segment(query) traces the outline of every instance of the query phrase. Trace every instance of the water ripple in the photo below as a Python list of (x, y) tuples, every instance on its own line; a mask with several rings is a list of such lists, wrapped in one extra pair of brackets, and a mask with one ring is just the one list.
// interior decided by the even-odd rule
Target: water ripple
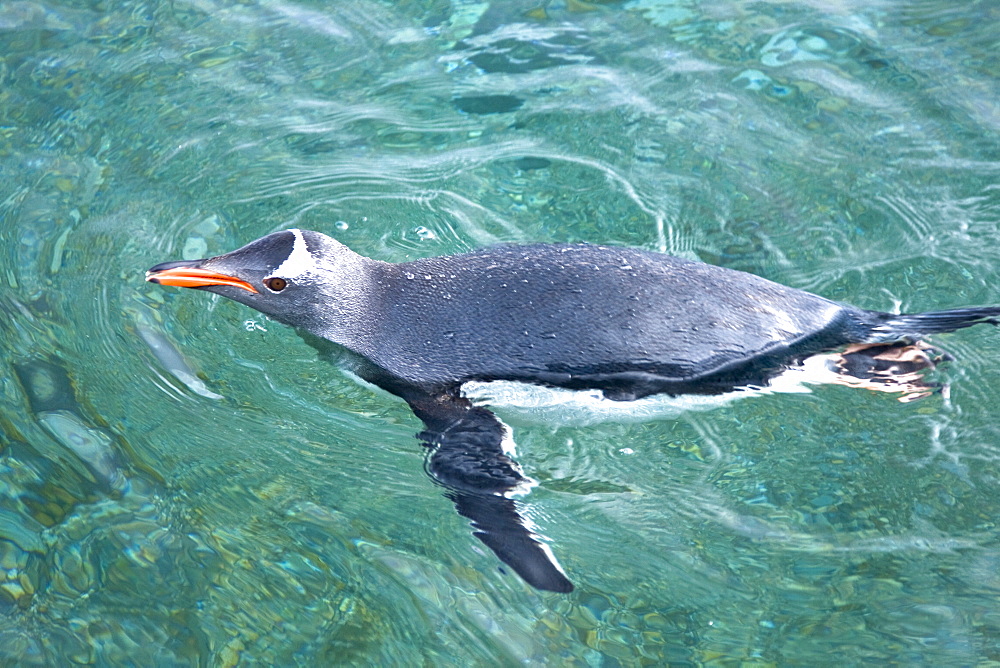
[(516, 426), (519, 461), (540, 484), (521, 501), (578, 586), (571, 596), (540, 594), (498, 567), (424, 471), (419, 422), (403, 404), (346, 379), (290, 330), (230, 301), (143, 283), (143, 271), (157, 261), (217, 254), (289, 225), (322, 228), (364, 254), (395, 261), (512, 241), (582, 241), (638, 245), (721, 263), (871, 308), (919, 310), (997, 301), (996, 10), (990, 3), (696, 3), (644, 0), (621, 3), (226, 3), (110, 3), (99, 11), (32, 1), (0, 3), (0, 388), (0, 664), (344, 663), (365, 665), (551, 663), (824, 663), (834, 650), (847, 663), (974, 665), (996, 643), (988, 614), (996, 595), (996, 330), (984, 326), (934, 338), (955, 359), (933, 371), (942, 392), (910, 405), (843, 387), (751, 400), (673, 420), (574, 427)]

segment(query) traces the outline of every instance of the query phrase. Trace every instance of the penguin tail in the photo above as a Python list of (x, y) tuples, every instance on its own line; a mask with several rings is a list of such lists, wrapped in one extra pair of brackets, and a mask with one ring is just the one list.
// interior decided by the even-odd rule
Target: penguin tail
[(871, 336), (867, 341), (871, 343), (881, 343), (908, 340), (914, 341), (925, 335), (949, 332), (982, 323), (1000, 325), (1000, 306), (983, 306), (962, 308), (913, 314), (893, 314), (872, 312), (875, 322), (869, 322)]

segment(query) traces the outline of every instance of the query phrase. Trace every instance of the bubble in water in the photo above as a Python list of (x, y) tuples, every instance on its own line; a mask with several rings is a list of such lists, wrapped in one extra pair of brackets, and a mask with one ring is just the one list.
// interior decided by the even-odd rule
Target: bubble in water
[(347, 230), (349, 228), (349, 224), (346, 221), (340, 220), (335, 222), (335, 228), (341, 231)]
[(428, 241), (436, 239), (437, 237), (436, 233), (432, 230), (424, 226), (417, 226), (413, 230), (420, 240), (424, 241)]

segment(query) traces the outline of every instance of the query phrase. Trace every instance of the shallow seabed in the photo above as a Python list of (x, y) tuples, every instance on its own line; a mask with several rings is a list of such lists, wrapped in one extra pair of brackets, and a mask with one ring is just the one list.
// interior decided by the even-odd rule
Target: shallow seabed
[(397, 262), (503, 242), (572, 241), (635, 245), (733, 267), (869, 308), (915, 310), (1000, 302), (1000, 5), (990, 0), (696, 2), (692, 0), (411, 2), (44, 2), (0, 1), (0, 637), (0, 665), (721, 665), (991, 665), (1000, 659), (1000, 370), (1000, 331), (982, 326), (935, 339), (957, 359), (934, 374), (950, 390), (911, 404), (840, 386), (758, 398), (674, 419), (571, 427), (514, 424), (520, 463), (540, 483), (524, 502), (578, 588), (570, 595), (539, 593), (502, 570), (424, 472), (417, 422), (404, 404), (353, 383), (286, 328), (232, 302), (143, 283), (144, 269), (160, 261), (217, 254), (283, 227), (317, 228), (369, 256)]

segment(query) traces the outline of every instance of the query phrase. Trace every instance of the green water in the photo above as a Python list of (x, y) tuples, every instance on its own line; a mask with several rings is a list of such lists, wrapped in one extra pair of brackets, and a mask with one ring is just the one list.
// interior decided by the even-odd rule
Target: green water
[(418, 422), (403, 404), (353, 383), (286, 328), (234, 303), (142, 282), (145, 268), (165, 260), (221, 253), (283, 226), (318, 229), (375, 258), (400, 261), (510, 241), (585, 241), (640, 246), (723, 264), (869, 308), (911, 311), (1000, 302), (1000, 7), (994, 2), (712, 2), (636, 0), (625, 2), (175, 2), (0, 2), (0, 665), (740, 665), (989, 665), (1000, 660), (1000, 433), (997, 329), (982, 326), (935, 339), (957, 359), (934, 374), (949, 390), (912, 404), (840, 386), (756, 399), (674, 420), (584, 427), (526, 426), (515, 429), (520, 464), (540, 483), (525, 502), (578, 589), (570, 595), (538, 593), (500, 568), (424, 472)]

